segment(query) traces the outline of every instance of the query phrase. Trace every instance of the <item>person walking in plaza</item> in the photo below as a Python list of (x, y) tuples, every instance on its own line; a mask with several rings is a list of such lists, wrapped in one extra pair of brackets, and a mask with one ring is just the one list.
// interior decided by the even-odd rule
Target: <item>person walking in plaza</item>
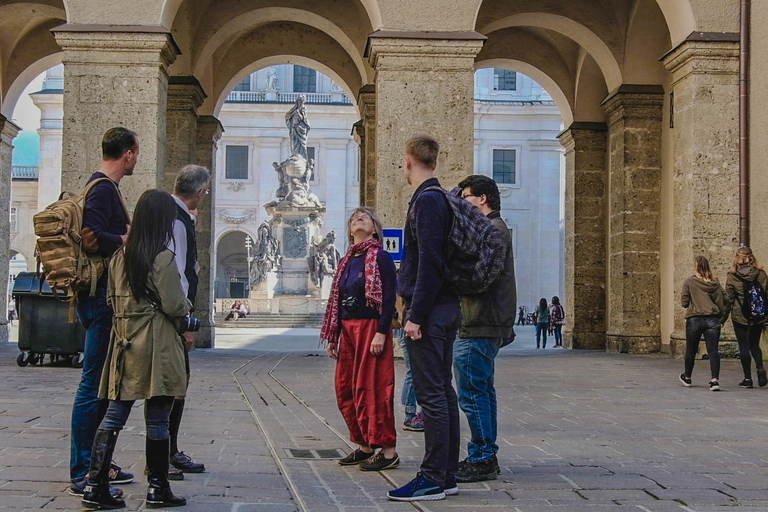
[(735, 254), (730, 271), (727, 276), (725, 290), (723, 324), (730, 314), (738, 343), (741, 362), (745, 379), (738, 385), (743, 388), (752, 388), (751, 363), (754, 358), (758, 379), (758, 383), (762, 388), (768, 384), (768, 378), (764, 367), (761, 349), (759, 345), (763, 329), (765, 328), (767, 316), (766, 291), (768, 287), (768, 277), (749, 247), (740, 247)]
[(526, 324), (525, 323), (525, 312), (523, 307), (520, 307), (518, 313), (518, 317), (517, 324), (518, 326)]
[(461, 297), (461, 326), (454, 347), (453, 362), (459, 405), (467, 418), (470, 429), (470, 438), (467, 448), (467, 458), (459, 464), (455, 479), (459, 482), (473, 482), (485, 480), (495, 480), (500, 472), (497, 456), (497, 397), (494, 385), (495, 359), (501, 347), (514, 340), (515, 311), (517, 298), (512, 241), (508, 228), (500, 214), (501, 202), (498, 188), (494, 180), (484, 175), (472, 175), (459, 183), (463, 198), (479, 209), (503, 235), (505, 242), (504, 268), (496, 281), (483, 294)]
[(560, 303), (560, 300), (558, 296), (552, 296), (552, 303), (550, 307), (550, 324), (552, 325), (555, 342), (555, 347), (562, 347), (562, 328), (565, 322), (565, 312), (563, 307)]
[(696, 356), (703, 335), (710, 364), (711, 378), (709, 385), (711, 391), (720, 391), (719, 381), (720, 361), (718, 347), (721, 331), (721, 318), (724, 312), (724, 303), (723, 290), (718, 281), (714, 279), (708, 260), (703, 256), (696, 256), (693, 265), (694, 274), (686, 279), (682, 285), (681, 298), (681, 304), (686, 310), (686, 348), (684, 373), (680, 374), (679, 379), (685, 387), (690, 387), (692, 383), (691, 378)]
[(170, 194), (156, 190), (148, 190), (142, 194), (136, 206), (133, 225), (124, 248), (115, 254), (109, 268), (108, 300), (115, 313), (107, 353), (105, 371), (100, 382), (99, 397), (109, 399), (108, 409), (97, 430), (93, 444), (88, 482), (82, 499), (83, 507), (90, 509), (125, 507), (124, 500), (111, 496), (108, 487), (108, 473), (119, 431), (123, 428), (136, 400), (145, 400), (146, 443), (145, 447), (149, 486), (146, 499), (148, 507), (184, 506), (187, 501), (172, 494), (167, 477), (169, 466), (169, 418), (175, 397), (186, 393), (185, 351), (183, 339), (180, 335), (182, 319), (191, 311), (191, 305), (184, 292), (173, 252), (166, 248), (173, 234), (173, 226), (177, 216), (176, 203)]
[[(192, 165), (182, 167), (176, 177), (173, 196), (176, 205), (177, 217), (174, 222), (172, 238), (167, 248), (174, 252), (174, 257), (181, 279), (182, 288), (193, 307), (197, 296), (199, 266), (195, 230), (195, 216), (190, 213), (196, 210), (209, 193), (210, 179), (210, 171), (204, 167)], [(205, 473), (205, 465), (193, 461), (191, 457), (178, 449), (178, 435), (185, 404), (185, 395), (175, 397), (169, 420), (170, 448), (170, 463), (178, 472), (195, 473)], [(182, 334), (185, 344), (185, 356), (186, 380), (188, 388), (190, 377), (189, 352), (194, 348), (194, 336), (192, 332), (186, 332)], [(175, 479), (183, 479), (183, 473), (180, 474)]]
[[(550, 319), (550, 310), (545, 298), (541, 298), (538, 306), (535, 312), (536, 319), (535, 323), (536, 341), (536, 349), (542, 348), (545, 349), (547, 340), (547, 331)], [(543, 336), (543, 344), (540, 344), (542, 336)]]
[(439, 150), (438, 142), (430, 136), (413, 136), (406, 142), (403, 172), (408, 183), (414, 190), (407, 215), (404, 232), (404, 254), (398, 276), (398, 291), (405, 300), (407, 309), (405, 332), (417, 398), (423, 410), (425, 423), (425, 453), (420, 470), (414, 479), (400, 488), (388, 492), (389, 499), (400, 501), (411, 501), (444, 499), (446, 494), (455, 494), (459, 490), (455, 482), (458, 463), (460, 436), (457, 398), (452, 382), (453, 344), (460, 322), (459, 299), (444, 276), (443, 250), (449, 233), (453, 215), (444, 193), (436, 190), (424, 190), (429, 187), (440, 187), (439, 182), (434, 176)]
[(361, 447), (338, 461), (341, 466), (359, 465), (362, 471), (377, 471), (396, 468), (400, 462), (396, 449), (396, 434), (394, 416), (394, 362), (392, 328), (396, 296), (396, 270), (391, 255), (382, 248), (383, 232), (379, 219), (370, 208), (360, 207), (353, 212), (348, 221), (349, 250), (340, 263), (334, 278), (321, 331), (321, 338), (326, 344), (327, 354), (336, 361), (335, 387), (338, 407), (349, 429), (350, 440)]
[[(126, 242), (130, 219), (119, 191), (119, 184), (124, 177), (132, 175), (139, 155), (139, 140), (135, 133), (125, 128), (117, 127), (107, 131), (102, 138), (102, 160), (98, 171), (91, 176), (88, 183), (98, 180), (86, 197), (83, 214), (83, 243), (90, 260), (98, 263), (104, 272), (99, 276), (93, 296), (83, 292), (78, 295), (76, 309), (78, 319), (86, 331), (85, 335), (82, 374), (74, 400), (71, 418), (70, 495), (82, 496), (87, 482), (86, 476), (91, 463), (91, 449), (97, 429), (107, 409), (107, 401), (99, 398), (98, 389), (107, 353), (113, 312), (107, 301), (107, 267), (112, 254)], [(109, 470), (109, 480), (116, 484), (133, 482), (133, 475), (123, 471), (113, 462)], [(114, 493), (122, 495), (122, 491), (115, 489)]]

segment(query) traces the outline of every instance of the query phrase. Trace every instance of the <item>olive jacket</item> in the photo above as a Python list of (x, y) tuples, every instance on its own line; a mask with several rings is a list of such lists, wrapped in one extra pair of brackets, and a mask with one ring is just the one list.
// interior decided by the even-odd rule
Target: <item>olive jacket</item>
[(709, 316), (716, 315), (721, 318), (724, 310), (724, 303), (723, 290), (719, 283), (715, 281), (705, 281), (695, 276), (690, 276), (683, 283), (681, 295), (681, 304), (686, 310), (685, 318), (689, 318), (695, 316)]
[(745, 317), (742, 310), (742, 305), (745, 299), (744, 290), (744, 281), (752, 281), (756, 279), (764, 290), (768, 291), (768, 276), (764, 270), (749, 266), (744, 266), (739, 269), (738, 276), (730, 271), (728, 274), (726, 280), (724, 303), (725, 306), (721, 322), (725, 322), (730, 313), (733, 322), (744, 325), (757, 324), (754, 322), (749, 322)]
[(185, 350), (183, 341), (171, 319), (180, 319), (189, 313), (192, 306), (182, 288), (180, 276), (171, 250), (164, 250), (156, 258), (147, 279), (147, 287), (159, 300), (160, 312), (147, 300), (138, 301), (134, 298), (126, 277), (124, 250), (118, 250), (110, 263), (107, 299), (114, 311), (113, 323), (108, 351), (98, 397), (113, 400), (128, 400), (147, 399), (157, 396), (181, 396), (186, 394)]

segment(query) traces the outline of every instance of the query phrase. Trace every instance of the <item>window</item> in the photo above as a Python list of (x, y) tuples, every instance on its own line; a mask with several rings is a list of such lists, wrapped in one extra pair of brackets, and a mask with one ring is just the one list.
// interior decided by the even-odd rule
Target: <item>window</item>
[(315, 70), (306, 67), (295, 65), (293, 73), (293, 92), (316, 93), (316, 78), (317, 74)]
[(319, 171), (318, 164), (316, 157), (316, 147), (307, 147), (307, 160), (314, 160), (314, 166), (312, 174), (310, 178), (311, 181), (317, 181), (319, 175)]
[(504, 69), (494, 68), (494, 90), (508, 91), (512, 91), (516, 90), (516, 72)]
[(493, 179), (499, 184), (512, 184), (516, 183), (516, 150), (503, 150), (493, 149)]
[(15, 207), (11, 207), (10, 210), (10, 232), (13, 233), (17, 233), (17, 223), (18, 209)]
[(248, 179), (248, 146), (226, 146), (226, 179), (232, 179), (243, 180)]
[(250, 75), (246, 77), (234, 87), (233, 91), (250, 91), (251, 89), (251, 77)]

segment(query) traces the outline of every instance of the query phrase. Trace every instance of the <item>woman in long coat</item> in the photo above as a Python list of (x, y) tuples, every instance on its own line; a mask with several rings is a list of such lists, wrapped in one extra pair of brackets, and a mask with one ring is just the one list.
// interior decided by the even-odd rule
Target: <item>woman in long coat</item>
[(109, 492), (108, 473), (118, 434), (125, 424), (135, 400), (144, 399), (147, 434), (146, 447), (149, 486), (147, 497), (147, 507), (185, 506), (186, 501), (173, 495), (167, 480), (169, 464), (169, 442), (168, 421), (174, 398), (186, 393), (186, 374), (183, 342), (179, 332), (183, 318), (189, 314), (191, 305), (183, 291), (173, 252), (165, 248), (171, 236), (176, 213), (175, 202), (169, 194), (156, 190), (147, 190), (138, 201), (131, 231), (125, 246), (114, 255), (109, 270), (108, 301), (115, 312), (105, 367), (100, 385), (99, 398), (109, 398), (109, 407), (95, 437), (88, 481), (82, 501), (85, 508), (122, 508), (126, 503), (121, 499), (112, 497)]

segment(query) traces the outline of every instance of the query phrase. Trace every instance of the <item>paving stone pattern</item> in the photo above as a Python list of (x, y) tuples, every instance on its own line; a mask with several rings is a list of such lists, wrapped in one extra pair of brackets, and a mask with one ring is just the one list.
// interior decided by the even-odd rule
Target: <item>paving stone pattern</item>
[[(739, 390), (740, 368), (738, 361), (723, 360), (721, 393), (711, 393), (707, 386), (708, 364), (699, 360), (694, 373), (694, 388), (683, 388), (677, 380), (683, 362), (659, 356), (634, 356), (574, 351), (503, 350), (497, 361), (501, 477), (494, 481), (462, 485), (460, 494), (441, 501), (413, 505), (386, 501), (386, 491), (413, 478), (423, 454), (423, 435), (401, 430), (402, 412), (397, 409), (401, 468), (377, 474), (338, 466), (334, 460), (290, 458), (285, 449), (350, 449), (343, 420), (337, 410), (333, 388), (333, 360), (303, 352), (223, 350), (198, 350), (192, 353), (193, 380), (182, 429), (181, 448), (208, 466), (208, 472), (173, 484), (174, 491), (190, 500), (185, 510), (225, 511), (400, 511), (415, 510), (446, 511), (501, 510), (528, 512), (543, 510), (582, 511), (627, 510), (651, 512), (732, 510), (736, 507), (768, 512), (768, 413), (768, 389)], [(0, 345), (0, 510), (79, 509), (79, 501), (67, 495), (70, 412), (79, 371), (63, 366), (16, 367), (14, 343)], [(125, 486), (129, 510), (144, 508), (143, 417), (139, 402), (118, 442), (116, 461), (137, 475), (137, 482)], [(397, 363), (398, 383), (402, 382), (402, 362)], [(468, 430), (462, 414), (463, 444)]]

